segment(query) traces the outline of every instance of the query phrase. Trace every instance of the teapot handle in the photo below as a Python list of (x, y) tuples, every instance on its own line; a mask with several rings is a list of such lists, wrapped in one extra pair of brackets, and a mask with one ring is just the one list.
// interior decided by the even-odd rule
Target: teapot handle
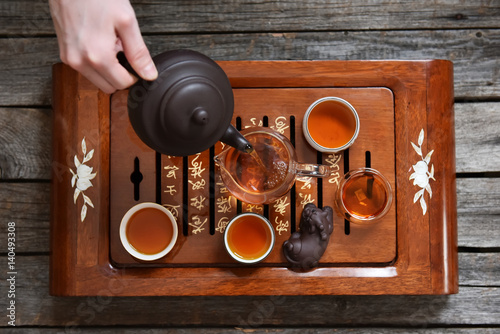
[(132, 67), (128, 61), (123, 51), (119, 51), (116, 56), (120, 64), (121, 65), (130, 73), (138, 78), (140, 78), (140, 77), (137, 73)]
[(333, 171), (332, 170), (329, 166), (316, 164), (299, 163), (295, 163), (295, 171), (297, 176), (302, 176), (323, 177), (327, 177), (331, 175)]

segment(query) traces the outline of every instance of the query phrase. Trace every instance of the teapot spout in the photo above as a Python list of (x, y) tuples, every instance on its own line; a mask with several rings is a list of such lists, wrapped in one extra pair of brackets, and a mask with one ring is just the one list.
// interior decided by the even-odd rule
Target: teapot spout
[(230, 124), (226, 131), (220, 140), (222, 142), (235, 148), (240, 151), (247, 153), (251, 153), (253, 151), (253, 147), (247, 140), (235, 127)]

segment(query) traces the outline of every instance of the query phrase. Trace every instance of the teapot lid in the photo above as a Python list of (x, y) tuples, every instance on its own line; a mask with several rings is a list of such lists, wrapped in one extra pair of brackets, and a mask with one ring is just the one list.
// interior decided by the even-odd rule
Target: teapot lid
[(201, 152), (209, 148), (222, 137), (230, 125), (234, 107), (234, 99), (230, 82), (223, 70), (215, 61), (200, 53), (190, 50), (173, 50), (158, 55), (153, 58), (158, 70), (158, 78), (151, 82), (140, 80), (129, 89), (128, 106), (129, 118), (136, 133), (146, 144), (158, 152), (169, 155), (184, 156)]

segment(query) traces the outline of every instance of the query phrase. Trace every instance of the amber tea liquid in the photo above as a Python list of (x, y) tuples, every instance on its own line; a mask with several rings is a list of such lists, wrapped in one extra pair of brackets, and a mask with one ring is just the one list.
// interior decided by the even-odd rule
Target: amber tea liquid
[(354, 135), (356, 130), (356, 120), (352, 112), (348, 107), (337, 101), (326, 101), (314, 107), (308, 118), (307, 125), (309, 133), (315, 142), (320, 145), (327, 148), (336, 148), (341, 147), (348, 143)]
[(281, 186), (288, 173), (290, 158), (288, 151), (282, 142), (278, 139), (265, 133), (252, 133), (245, 137), (252, 144), (254, 151), (250, 154), (234, 150), (228, 153), (225, 162), (227, 171), (233, 176), (235, 180), (246, 192), (257, 193), (261, 193), (273, 190)]
[(371, 175), (361, 174), (348, 179), (343, 188), (342, 201), (349, 214), (358, 218), (365, 219), (378, 216), (383, 211), (387, 204), (388, 200), (388, 195), (385, 187), (382, 181), (378, 178)]
[(168, 246), (172, 239), (173, 235), (173, 228), (169, 219), (164, 213), (154, 208), (147, 207), (142, 209), (141, 209), (132, 215), (127, 225), (126, 232), (127, 239), (133, 248), (140, 253), (149, 255), (152, 254), (156, 254), (162, 251)]
[(246, 215), (239, 218), (231, 224), (230, 228), (227, 232), (227, 242), (230, 249), (236, 256), (245, 260), (253, 260), (258, 259), (266, 253), (271, 245), (272, 241), (272, 235), (266, 223), (256, 216), (250, 215)]

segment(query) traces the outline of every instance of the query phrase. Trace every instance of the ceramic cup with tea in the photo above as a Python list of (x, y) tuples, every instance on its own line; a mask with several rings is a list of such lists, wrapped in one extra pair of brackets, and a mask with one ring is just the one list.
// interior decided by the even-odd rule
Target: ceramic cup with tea
[(119, 232), (121, 243), (128, 253), (139, 260), (148, 261), (156, 260), (164, 256), (170, 252), (174, 246), (176, 242), (178, 234), (178, 229), (176, 221), (172, 214), (164, 207), (156, 203), (144, 202), (136, 205), (129, 209), (122, 219)]
[(331, 170), (329, 166), (297, 162), (296, 152), (290, 141), (283, 135), (269, 128), (261, 127), (253, 127), (240, 131), (255, 150), (251, 153), (242, 152), (232, 147), (226, 149), (214, 158), (220, 169), (221, 177), (224, 184), (230, 193), (237, 198), (247, 203), (258, 204), (271, 203), (285, 194), (291, 189), (297, 176), (327, 177), (331, 175)]
[(326, 153), (336, 153), (346, 149), (353, 144), (358, 135), (360, 126), (359, 116), (353, 106), (345, 100), (337, 97), (325, 97), (316, 101), (307, 109), (302, 122), (304, 136), (310, 145), (318, 151)]
[(359, 168), (348, 172), (341, 178), (334, 202), (334, 207), (339, 215), (353, 223), (362, 224), (369, 224), (377, 221), (386, 215), (390, 208), (392, 203), (392, 188), (388, 180), (377, 170), (370, 168)]
[(227, 251), (232, 258), (239, 262), (249, 264), (260, 262), (266, 258), (273, 249), (275, 242), (275, 236), (273, 228), (270, 222), (263, 216), (253, 213), (244, 213), (233, 218), (226, 227), (224, 234), (224, 244)]

